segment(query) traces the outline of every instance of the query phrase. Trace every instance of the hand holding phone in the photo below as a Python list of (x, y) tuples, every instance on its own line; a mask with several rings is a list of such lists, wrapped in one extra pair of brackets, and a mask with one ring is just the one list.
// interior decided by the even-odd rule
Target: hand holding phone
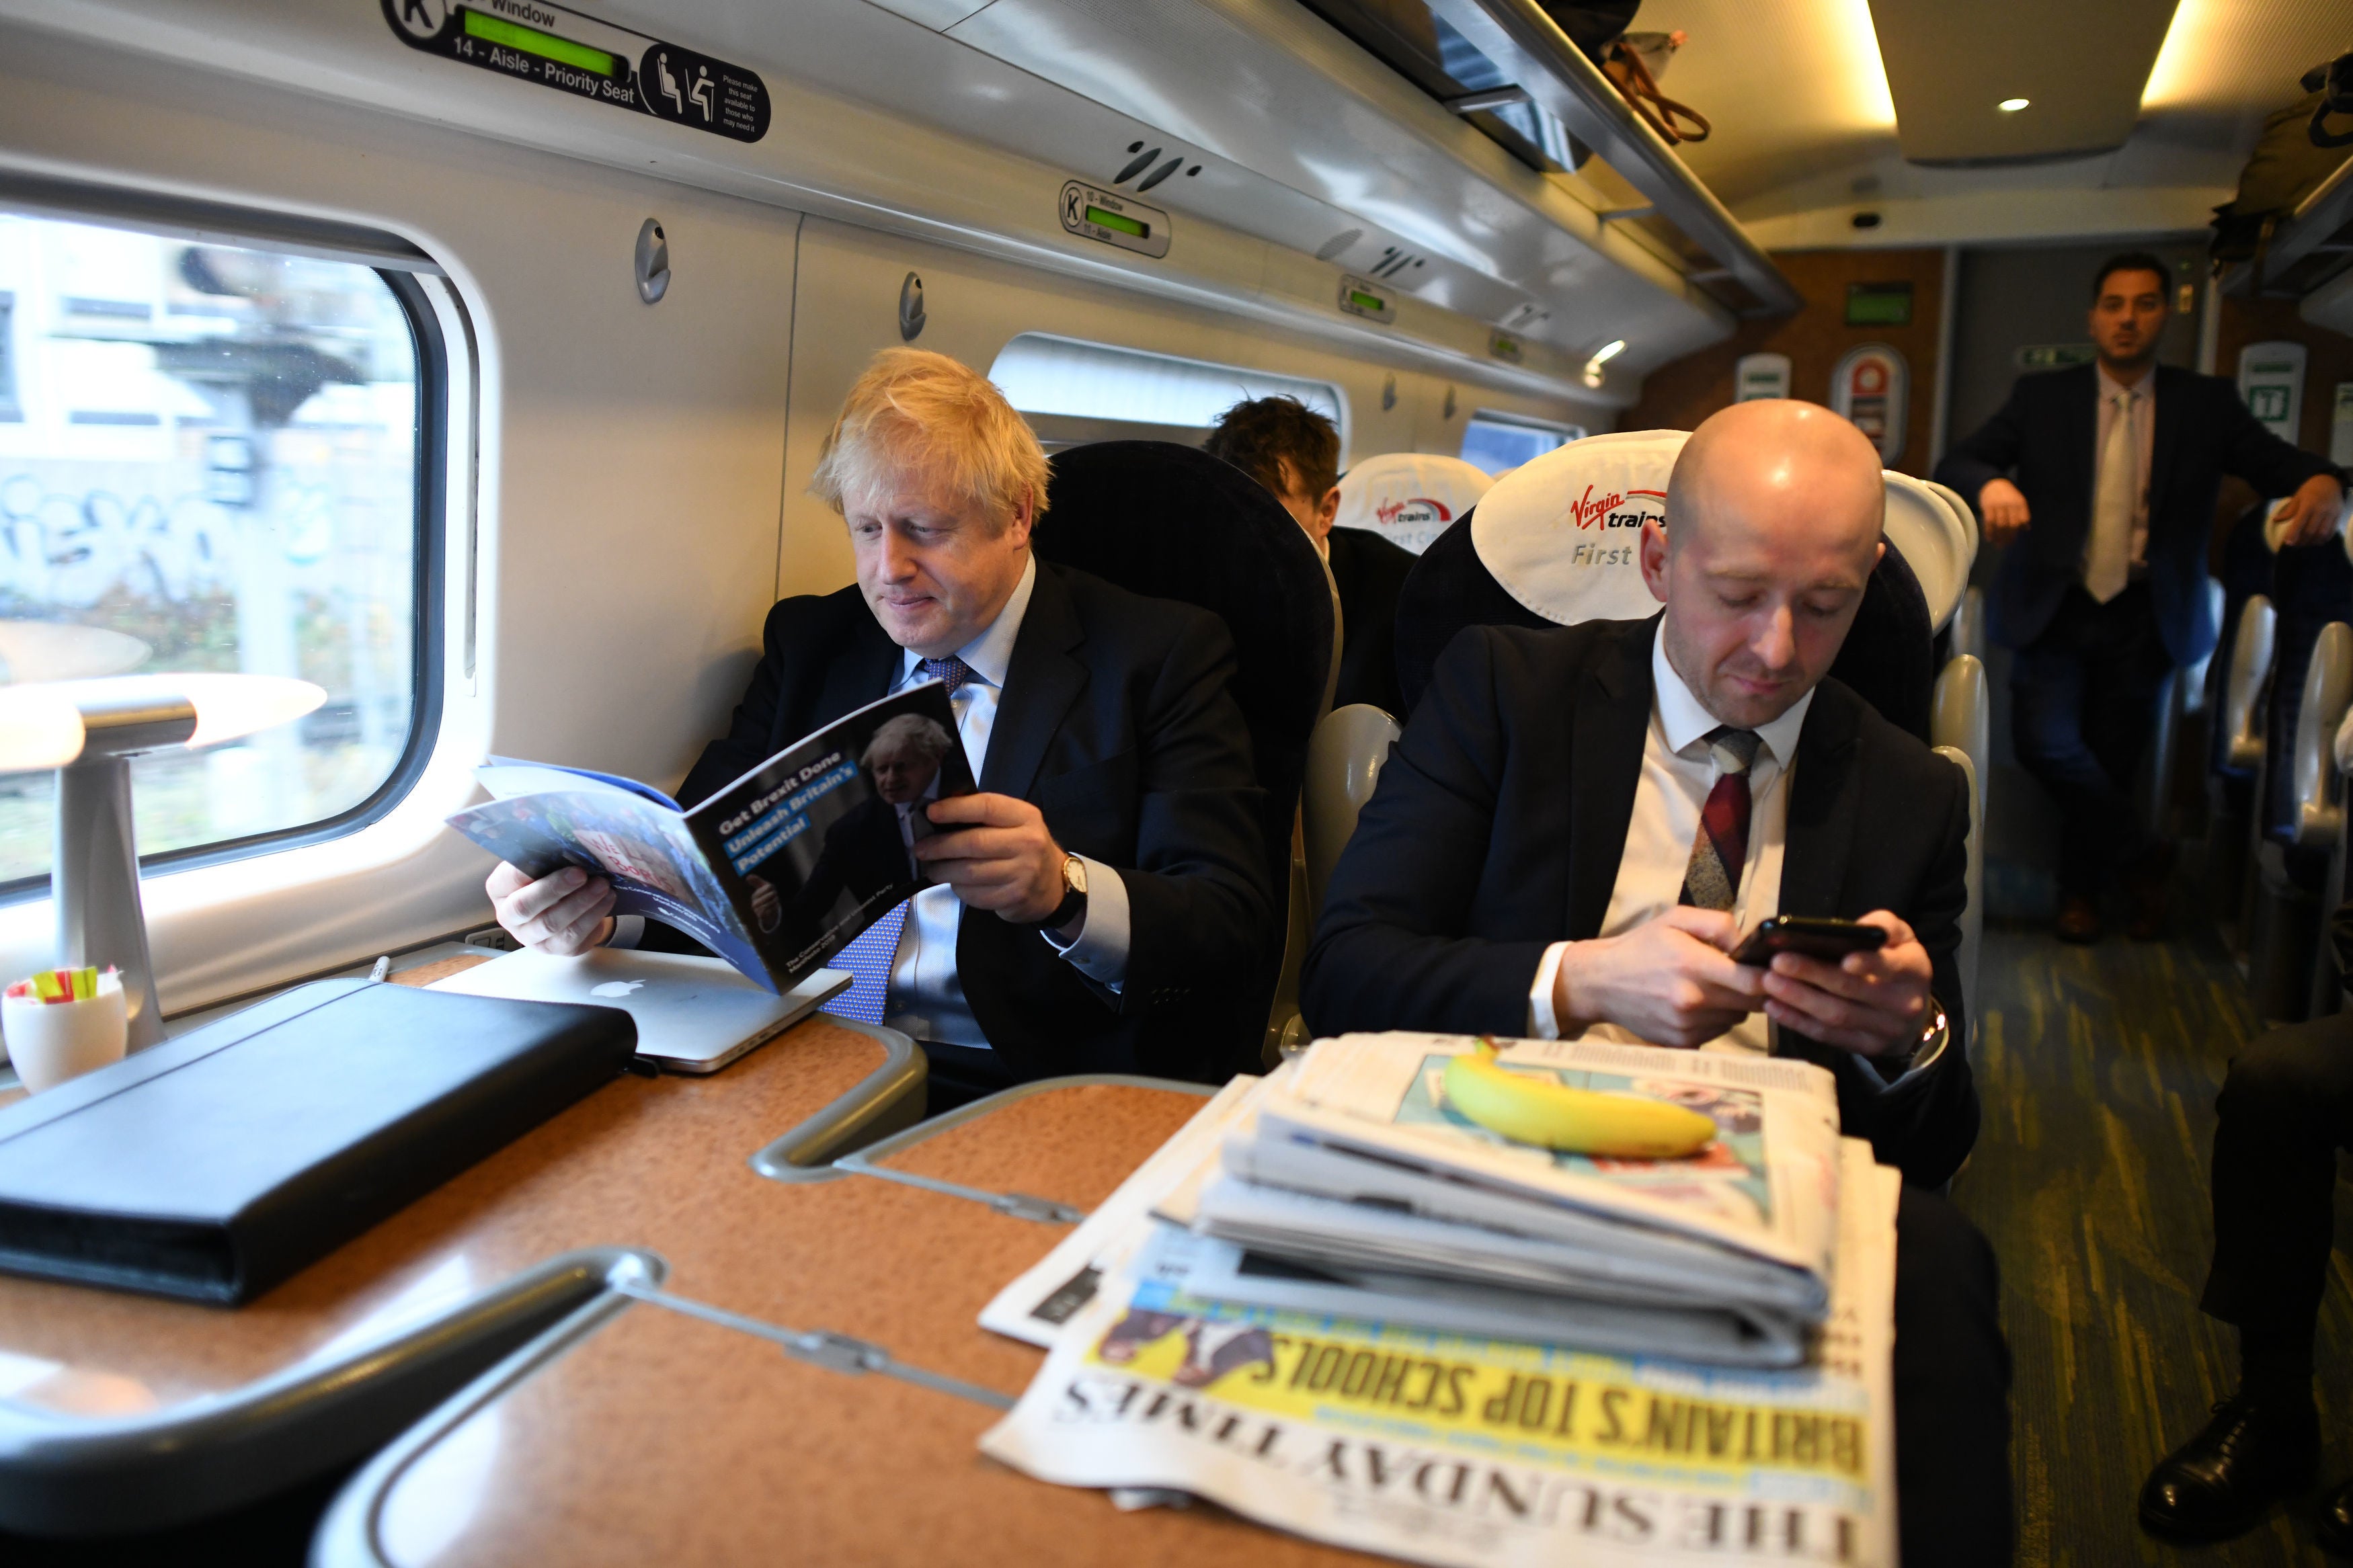
[(1835, 963), (1851, 952), (1877, 951), (1885, 943), (1888, 932), (1880, 925), (1831, 918), (1777, 915), (1764, 920), (1744, 936), (1730, 953), (1734, 963), (1765, 967), (1777, 953), (1790, 952)]
[[(1873, 1056), (1908, 1051), (1918, 1043), (1933, 1010), (1933, 963), (1926, 948), (1908, 924), (1892, 911), (1875, 909), (1858, 921), (1781, 920), (1774, 923), (1808, 930), (1817, 941), (1847, 944), (1843, 952), (1820, 957), (1793, 946), (1762, 954), (1765, 1013), (1774, 1023), (1816, 1042)], [(1828, 929), (1859, 927), (1874, 935), (1831, 935)]]

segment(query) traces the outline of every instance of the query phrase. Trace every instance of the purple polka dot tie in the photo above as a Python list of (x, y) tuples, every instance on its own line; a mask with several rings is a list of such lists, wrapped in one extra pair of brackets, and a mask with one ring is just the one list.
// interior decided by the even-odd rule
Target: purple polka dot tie
[(972, 678), (973, 670), (959, 658), (952, 655), (943, 658), (923, 658), (917, 667), (924, 678), (939, 679), (944, 684), (946, 694), (952, 699), (964, 684)]
[(849, 973), (853, 977), (851, 986), (821, 1009), (834, 1015), (878, 1026), (885, 1016), (888, 986), (901, 937), (912, 902), (903, 900), (849, 943), (828, 963), (828, 967)]

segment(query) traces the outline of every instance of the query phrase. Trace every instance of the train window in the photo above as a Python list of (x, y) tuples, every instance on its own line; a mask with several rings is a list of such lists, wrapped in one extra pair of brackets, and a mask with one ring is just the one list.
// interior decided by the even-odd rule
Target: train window
[(1459, 456), (1493, 475), (1521, 465), (1588, 434), (1582, 426), (1549, 423), (1482, 409), (1467, 420)]
[[(358, 263), (48, 216), (0, 216), (0, 683), (131, 672), (237, 671), (298, 676), (326, 688), (326, 704), (297, 724), (206, 752), (167, 751), (135, 761), (137, 833), (143, 859), (210, 858), (356, 824), (392, 802), (411, 774), (431, 697), (427, 686), (427, 453), (438, 451), (439, 339), (415, 279)], [(44, 888), (52, 858), (53, 784), (40, 774), (0, 777), (0, 896)]]
[(1049, 449), (1091, 440), (1129, 436), (1198, 443), (1232, 404), (1271, 395), (1291, 395), (1332, 418), (1340, 429), (1345, 468), (1348, 429), (1345, 395), (1330, 383), (1038, 333), (1023, 333), (1008, 342), (991, 365), (988, 376), (1029, 420)]

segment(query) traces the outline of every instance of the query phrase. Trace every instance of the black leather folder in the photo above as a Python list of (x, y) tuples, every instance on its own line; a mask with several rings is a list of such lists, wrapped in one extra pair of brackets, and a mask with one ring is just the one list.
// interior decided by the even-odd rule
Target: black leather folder
[(494, 999), (352, 980), (310, 983), (0, 1111), (0, 1271), (216, 1303), (241, 1304), (613, 1079), (635, 1051), (635, 1023), (620, 1009)]

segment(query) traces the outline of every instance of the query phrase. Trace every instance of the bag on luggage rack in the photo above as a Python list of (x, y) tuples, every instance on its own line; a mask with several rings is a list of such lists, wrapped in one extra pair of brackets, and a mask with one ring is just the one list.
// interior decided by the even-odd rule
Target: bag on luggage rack
[(2217, 273), (2229, 265), (2251, 260), (2260, 264), (2276, 226), (2347, 160), (2340, 149), (2353, 142), (2353, 131), (2332, 134), (2324, 124), (2329, 115), (2353, 114), (2353, 52), (2305, 74), (2306, 96), (2266, 117), (2260, 139), (2243, 168), (2233, 201), (2214, 209), (2209, 255)]
[(1664, 95), (1656, 81), (1672, 55), (1684, 42), (1685, 35), (1680, 29), (1671, 34), (1627, 34), (1612, 43), (1602, 64), (1604, 71), (1630, 104), (1670, 145), (1704, 141), (1713, 132), (1709, 120), (1692, 107)]

